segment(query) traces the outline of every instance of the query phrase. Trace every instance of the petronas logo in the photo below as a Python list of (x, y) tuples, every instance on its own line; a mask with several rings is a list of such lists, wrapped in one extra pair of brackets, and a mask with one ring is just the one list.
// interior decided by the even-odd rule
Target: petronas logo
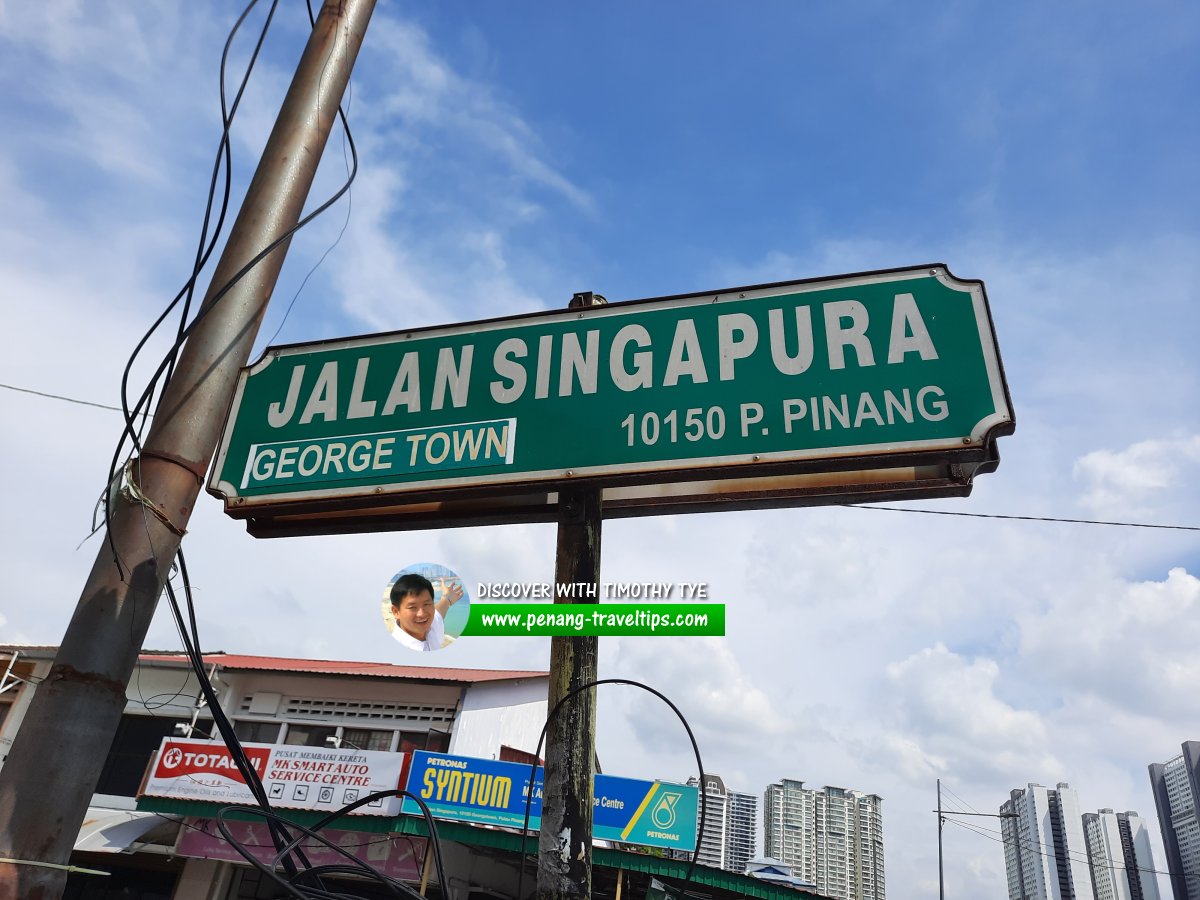
[(663, 791), (658, 801), (652, 810), (651, 817), (656, 826), (661, 829), (669, 829), (675, 824), (676, 816), (676, 806), (682, 797), (679, 792)]

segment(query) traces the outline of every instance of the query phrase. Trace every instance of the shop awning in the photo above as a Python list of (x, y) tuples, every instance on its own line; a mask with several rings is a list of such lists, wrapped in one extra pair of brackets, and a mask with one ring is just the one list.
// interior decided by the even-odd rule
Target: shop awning
[(89, 807), (74, 846), (77, 851), (118, 853), (128, 851), (132, 845), (156, 827), (172, 821), (154, 813), (129, 810), (120, 810), (97, 807)]

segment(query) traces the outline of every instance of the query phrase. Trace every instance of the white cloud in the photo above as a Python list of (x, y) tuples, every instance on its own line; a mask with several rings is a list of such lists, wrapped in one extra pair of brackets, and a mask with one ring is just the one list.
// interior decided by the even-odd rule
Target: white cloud
[(569, 180), (544, 159), (545, 149), (533, 128), (507, 104), (497, 98), (492, 88), (456, 73), (450, 64), (432, 48), (427, 34), (414, 23), (381, 17), (372, 23), (372, 44), (386, 56), (390, 68), (387, 91), (380, 100), (381, 107), (398, 131), (418, 125), (432, 127), (447, 139), (479, 145), (506, 161), (513, 171), (524, 179), (561, 195), (581, 210), (592, 210), (593, 202), (589, 194)]
[(1145, 515), (1156, 507), (1167, 492), (1180, 490), (1185, 483), (1194, 484), (1200, 471), (1200, 434), (1186, 437), (1139, 441), (1120, 451), (1096, 450), (1083, 455), (1074, 464), (1074, 476), (1087, 486), (1082, 503), (1099, 515), (1124, 518)]
[[(665, 692), (687, 717), (703, 752), (721, 757), (735, 751), (749, 752), (793, 732), (795, 726), (785, 709), (771, 700), (752, 676), (745, 671), (724, 640), (717, 638), (682, 638), (648, 637), (619, 639), (616, 643), (614, 670)], [(659, 750), (665, 743), (679, 746), (681, 731), (669, 710), (657, 704), (639, 705), (633, 717), (634, 729), (648, 749)]]
[(1194, 651), (1200, 640), (1200, 580), (1181, 568), (1173, 568), (1164, 580), (1129, 583), (1109, 578), (1084, 588), (1059, 594), (1045, 611), (1019, 616), (1022, 660), (1065, 691), (1082, 696), (1094, 695), (1123, 710), (1167, 717), (1200, 713), (1194, 687), (1200, 677), (1200, 664)]
[(912, 741), (925, 752), (925, 768), (932, 769), (935, 758), (966, 780), (986, 779), (1005, 774), (1021, 780), (1023, 773), (1053, 772), (1061, 766), (1049, 751), (1049, 733), (1039, 713), (1016, 708), (996, 696), (996, 685), (1001, 669), (993, 659), (979, 658), (969, 661), (938, 643), (886, 668), (893, 687), (893, 707), (900, 733), (899, 745)]
[(463, 76), (432, 47), (428, 34), (415, 24), (377, 14), (361, 58), (350, 119), (363, 163), (353, 191), (354, 215), (343, 243), (327, 262), (329, 282), (351, 317), (375, 330), (390, 330), (535, 311), (545, 306), (540, 285), (559, 285), (567, 279), (546, 269), (543, 261), (532, 261), (515, 270), (512, 258), (534, 260), (527, 230), (552, 206), (574, 214), (594, 212), (593, 198), (554, 166), (533, 127), (489, 86)]

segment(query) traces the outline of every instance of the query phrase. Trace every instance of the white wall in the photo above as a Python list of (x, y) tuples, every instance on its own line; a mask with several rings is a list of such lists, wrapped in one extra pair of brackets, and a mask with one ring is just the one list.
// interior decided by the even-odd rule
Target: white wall
[[(34, 694), (37, 689), (35, 684), (46, 677), (52, 664), (52, 659), (37, 661), (31, 674), (31, 679), (34, 683), (26, 683), (10, 689), (5, 696), (14, 699), (3, 724), (0, 728), (0, 768), (9, 751)], [(11, 652), (5, 652), (0, 663), (0, 675), (7, 667)], [(18, 658), (20, 662), (33, 661), (23, 655)]]
[(518, 680), (480, 683), (470, 686), (465, 693), (460, 711), (455, 723), (450, 748), (452, 754), (489, 759), (498, 757), (501, 744), (531, 753), (535, 750), (547, 713), (548, 676)]

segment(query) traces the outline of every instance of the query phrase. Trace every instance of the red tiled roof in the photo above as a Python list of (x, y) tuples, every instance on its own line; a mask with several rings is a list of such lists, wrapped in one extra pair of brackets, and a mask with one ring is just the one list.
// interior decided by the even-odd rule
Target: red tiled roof
[[(215, 664), (224, 669), (256, 671), (273, 671), (315, 674), (340, 675), (444, 681), (463, 683), (475, 683), (543, 677), (549, 674), (544, 670), (494, 670), (400, 665), (385, 663), (354, 661), (315, 660), (220, 653), (210, 653), (203, 656), (206, 665)], [(176, 661), (186, 664), (186, 657), (181, 653), (166, 653), (152, 652), (140, 654), (139, 659), (148, 662), (161, 662)]]

